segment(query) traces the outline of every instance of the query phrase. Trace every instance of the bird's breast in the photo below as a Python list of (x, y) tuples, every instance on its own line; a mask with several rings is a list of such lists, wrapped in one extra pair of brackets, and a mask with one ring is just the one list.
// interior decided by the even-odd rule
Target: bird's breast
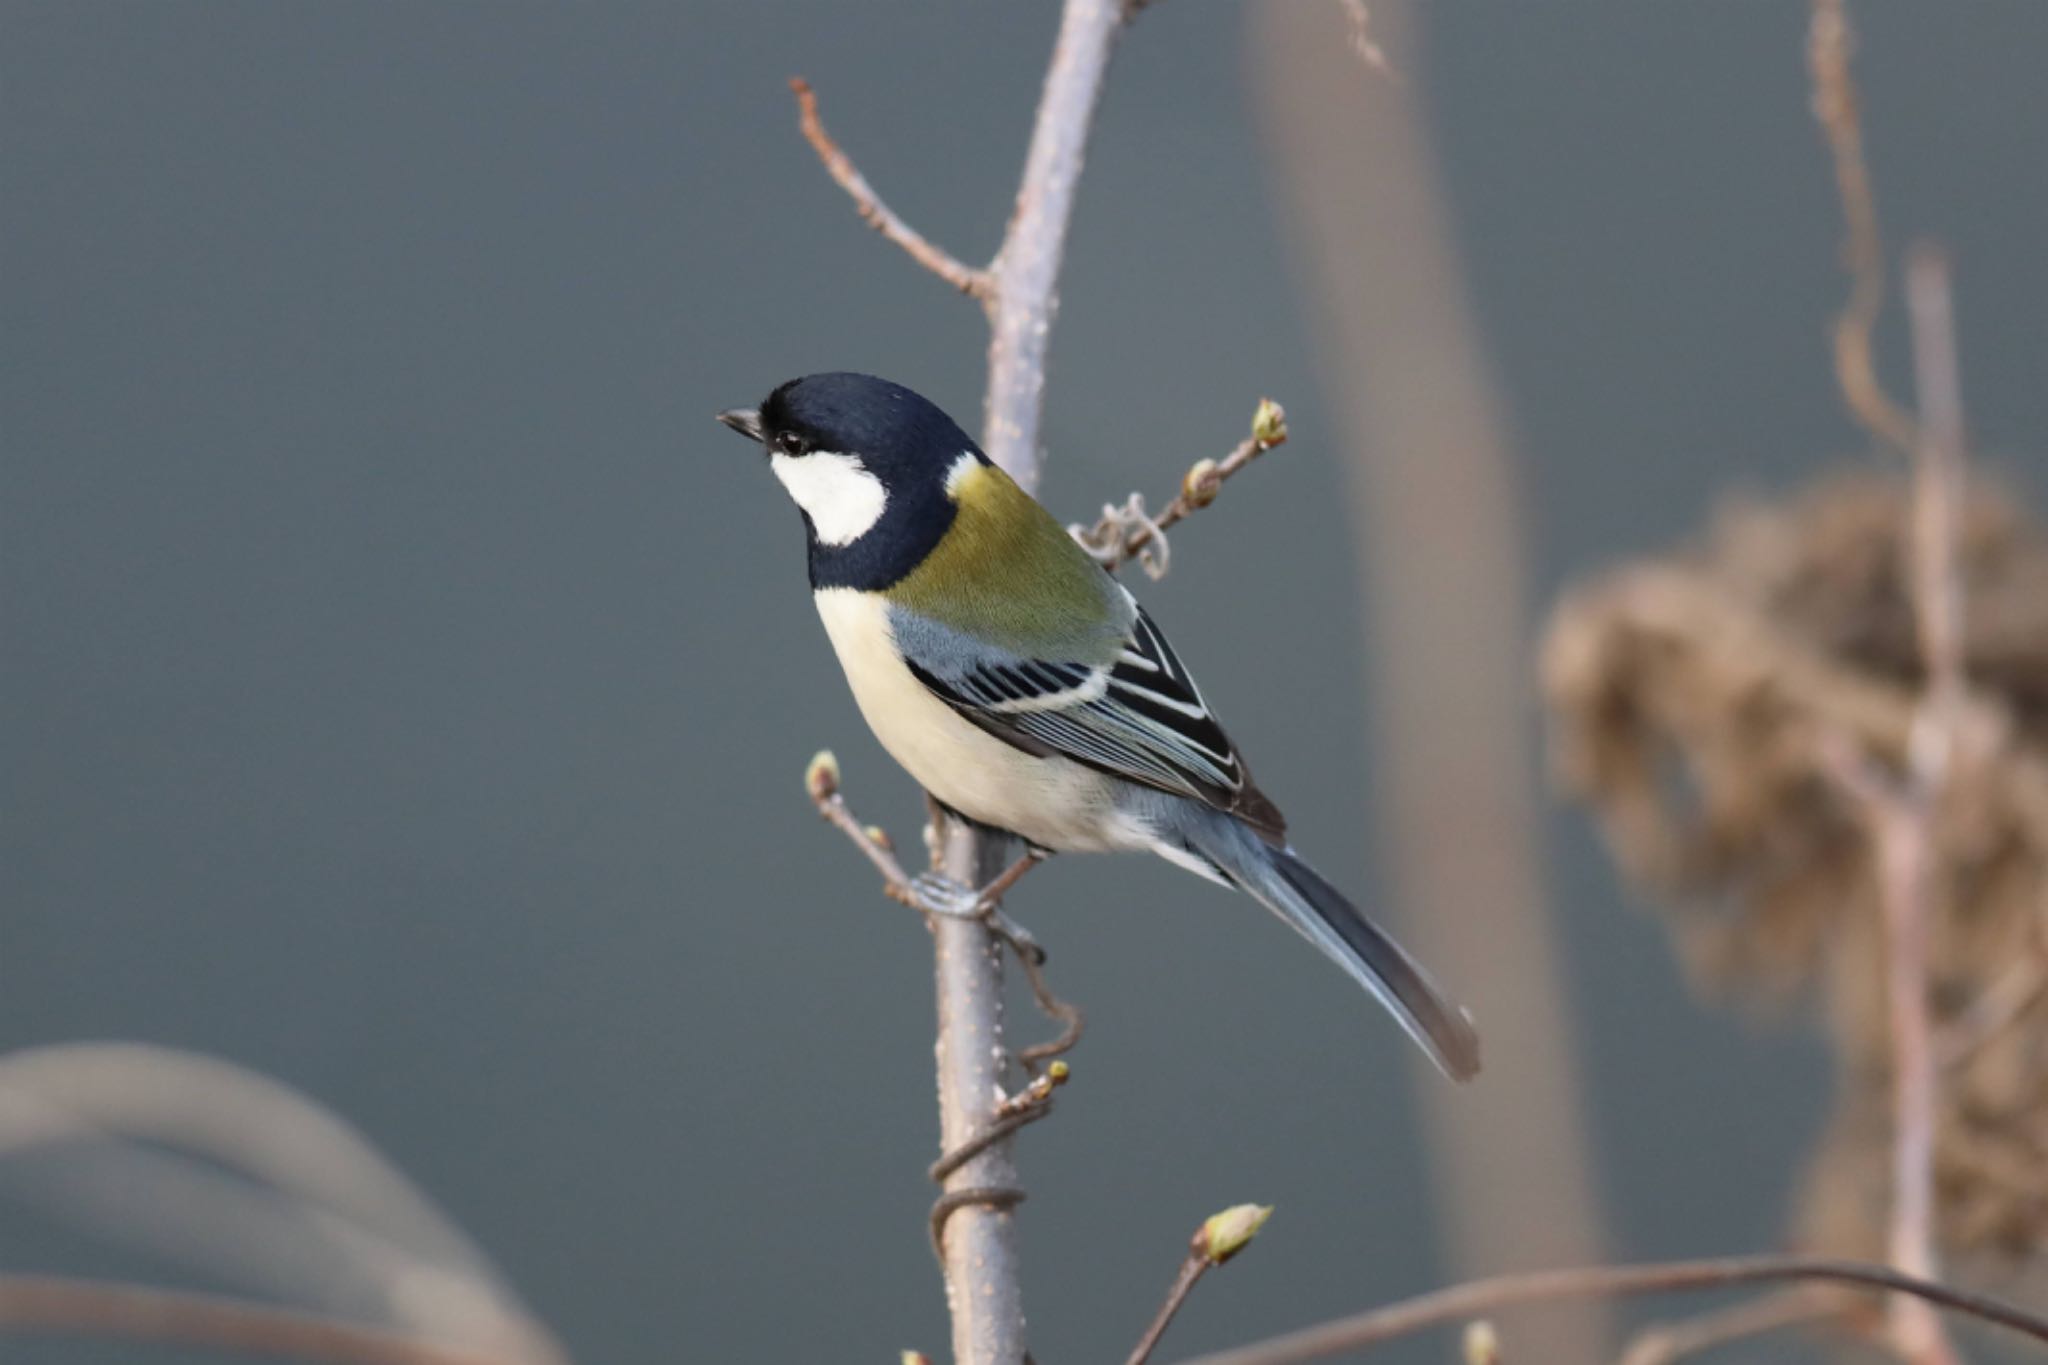
[(877, 595), (844, 588), (825, 588), (814, 593), (817, 608), (861, 712), (882, 746), (928, 791), (949, 806), (981, 822), (1012, 831), (1044, 847), (1057, 850), (1084, 851), (1131, 847), (1138, 839), (1115, 809), (1113, 783), (1099, 772), (1061, 757), (1033, 757), (978, 728), (923, 686), (902, 660), (889, 626), (887, 601)]

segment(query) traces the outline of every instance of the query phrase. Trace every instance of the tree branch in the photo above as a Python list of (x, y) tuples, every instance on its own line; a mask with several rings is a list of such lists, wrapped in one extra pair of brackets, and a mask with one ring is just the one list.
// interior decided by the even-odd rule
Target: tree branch
[(1168, 543), (1163, 533), (1192, 512), (1213, 503), (1223, 484), (1262, 453), (1284, 443), (1289, 436), (1284, 409), (1270, 399), (1262, 399), (1253, 418), (1251, 434), (1220, 461), (1201, 459), (1185, 473), (1178, 495), (1155, 517), (1147, 514), (1141, 494), (1133, 492), (1124, 506), (1105, 505), (1101, 517), (1092, 528), (1071, 523), (1068, 532), (1106, 568), (1112, 572), (1134, 556), (1152, 579), (1163, 578), (1169, 567)]
[(1164, 1301), (1127, 1360), (1126, 1365), (1145, 1365), (1195, 1285), (1212, 1265), (1207, 1256), (1192, 1248), (1184, 1257)]
[(1034, 126), (1015, 210), (992, 268), (995, 284), (983, 444), (991, 458), (1029, 491), (1035, 490), (1042, 461), (1039, 432), (1049, 339), (1057, 311), (1057, 287), (1075, 195), (1107, 65), (1126, 12), (1116, 0), (1067, 0)]
[(1811, 1285), (1801, 1285), (1682, 1321), (1653, 1326), (1638, 1333), (1622, 1354), (1619, 1365), (1667, 1365), (1682, 1358), (1731, 1342), (1840, 1315), (1842, 1305), (1816, 1293)]
[(206, 1294), (49, 1276), (0, 1275), (0, 1332), (111, 1338), (340, 1365), (508, 1365), (515, 1357), (452, 1347), (331, 1318)]
[[(1947, 267), (1939, 252), (1922, 245), (1913, 252), (1907, 282), (1917, 390), (1927, 421), (1915, 429), (1915, 473), (1907, 540), (1911, 554), (1908, 580), (1925, 683), (1913, 714), (1903, 782), (1889, 778), (1862, 752), (1839, 739), (1823, 751), (1829, 771), (1863, 818), (1873, 852), (1886, 945), (1886, 993), (1893, 1073), (1891, 1195), (1887, 1256), (1893, 1265), (1913, 1275), (1933, 1275), (1937, 1266), (1933, 1169), (1939, 1062), (1930, 1018), (1928, 947), (1936, 912), (1939, 865), (1938, 810), (1960, 742), (1966, 690), (1962, 658), (1962, 592), (1956, 554), (1956, 524), (1962, 484), (1962, 415)], [(1890, 1314), (1890, 1333), (1901, 1354), (1918, 1365), (1951, 1365), (1957, 1359), (1936, 1316), (1924, 1304), (1899, 1302)]]
[(818, 112), (816, 94), (806, 79), (793, 76), (788, 83), (798, 102), (800, 130), (830, 174), (853, 201), (859, 216), (880, 234), (903, 249), (917, 263), (967, 296), (988, 303), (993, 288), (989, 272), (966, 265), (918, 232), (893, 212), (871, 187), (849, 157), (824, 128)]
[(1813, 0), (1808, 50), (1815, 116), (1829, 143), (1846, 224), (1844, 262), (1853, 278), (1849, 300), (1835, 321), (1833, 334), (1838, 381), (1852, 414), (1873, 434), (1904, 452), (1916, 445), (1915, 421), (1889, 398), (1875, 373), (1871, 333), (1883, 303), (1885, 271), (1881, 243), (1862, 138), (1857, 93), (1848, 68), (1854, 41), (1843, 0)]
[(1511, 1306), (1575, 1299), (1708, 1290), (1762, 1284), (1813, 1282), (1861, 1286), (1904, 1295), (2005, 1328), (2042, 1343), (2048, 1343), (2048, 1320), (2009, 1303), (1959, 1290), (1870, 1263), (1790, 1256), (1748, 1256), (1631, 1266), (1596, 1267), (1506, 1275), (1468, 1282), (1239, 1348), (1184, 1361), (1180, 1365), (1285, 1365), (1364, 1349), (1425, 1329)]
[(1210, 1268), (1227, 1263), (1248, 1246), (1271, 1216), (1272, 1207), (1241, 1203), (1211, 1216), (1195, 1231), (1179, 1269), (1157, 1314), (1127, 1359), (1126, 1365), (1145, 1365), (1195, 1285)]
[[(987, 454), (1029, 492), (1035, 490), (1041, 465), (1038, 436), (1045, 379), (1045, 358), (1056, 307), (1056, 288), (1078, 180), (1109, 57), (1126, 12), (1116, 0), (1067, 0), (1039, 104), (1012, 220), (992, 267), (991, 338), (983, 442)], [(934, 923), (939, 1029), (937, 1050), (942, 1146), (951, 1149), (974, 1137), (1002, 1093), (1004, 1072), (1001, 958), (987, 927), (972, 920), (942, 919)], [(943, 1251), (957, 1365), (1018, 1365), (1028, 1353), (1011, 1199), (964, 1203), (945, 1228)], [(939, 833), (942, 871), (964, 885), (984, 885), (1001, 869), (1005, 842), (948, 819)], [(942, 1199), (959, 1197), (969, 1190), (1017, 1190), (1019, 1180), (1007, 1138), (950, 1175)]]

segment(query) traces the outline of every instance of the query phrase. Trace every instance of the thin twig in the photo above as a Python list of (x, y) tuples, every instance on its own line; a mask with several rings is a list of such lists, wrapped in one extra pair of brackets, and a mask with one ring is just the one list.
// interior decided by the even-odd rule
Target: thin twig
[[(1863, 815), (1874, 853), (1886, 948), (1886, 995), (1893, 1075), (1891, 1194), (1887, 1244), (1890, 1263), (1909, 1274), (1935, 1274), (1934, 1138), (1939, 1074), (1929, 1004), (1929, 944), (1936, 912), (1938, 862), (1937, 815), (1955, 754), (1966, 691), (1962, 657), (1962, 601), (1955, 528), (1962, 476), (1962, 418), (1946, 267), (1938, 252), (1923, 247), (1914, 251), (1908, 289), (1918, 394), (1926, 419), (1913, 446), (1915, 475), (1911, 508), (1909, 586), (1925, 683), (1914, 712), (1904, 782), (1889, 780), (1864, 755), (1842, 744), (1825, 752), (1829, 769)], [(1920, 1365), (1948, 1365), (1957, 1358), (1939, 1322), (1927, 1305), (1899, 1302), (1890, 1315), (1890, 1335), (1902, 1355)]]
[[(806, 786), (821, 817), (841, 831), (881, 874), (885, 896), (929, 916), (916, 884), (893, 853), (893, 844), (879, 827), (864, 825), (852, 811), (840, 790), (837, 763), (827, 751), (814, 758), (806, 774)], [(997, 911), (994, 931), (1011, 949), (1025, 974), (1039, 1010), (1061, 1027), (1061, 1032), (1049, 1041), (1019, 1049), (1018, 1061), (1029, 1074), (1038, 1075), (1040, 1064), (1059, 1057), (1079, 1043), (1084, 1029), (1084, 1011), (1055, 994), (1043, 973), (1044, 951), (1017, 926), (1004, 920)], [(993, 907), (1045, 855), (1034, 853), (1018, 859), (976, 894)]]
[(1813, 0), (1808, 50), (1814, 113), (1829, 143), (1846, 226), (1844, 261), (1852, 280), (1850, 297), (1833, 325), (1837, 377), (1849, 409), (1868, 430), (1903, 452), (1916, 445), (1915, 421), (1887, 396), (1875, 372), (1871, 334), (1885, 296), (1884, 260), (1860, 125), (1859, 103), (1849, 66), (1854, 41), (1843, 0)]
[(882, 875), (885, 893), (891, 898), (917, 909), (917, 901), (912, 881), (890, 849), (874, 836), (874, 832), (861, 824), (848, 807), (843, 797), (835, 791), (828, 796), (816, 799), (817, 808), (824, 819), (842, 832)]
[(1286, 1365), (1364, 1349), (1431, 1327), (1517, 1305), (1572, 1299), (1697, 1291), (1760, 1284), (1811, 1282), (1856, 1285), (1914, 1297), (2048, 1344), (2048, 1319), (2000, 1300), (1955, 1289), (1876, 1264), (1818, 1258), (1764, 1255), (1630, 1266), (1606, 1266), (1506, 1275), (1468, 1282), (1239, 1348), (1184, 1361), (1180, 1365)]
[(1062, 999), (1051, 990), (1044, 976), (1042, 957), (1019, 953), (1017, 959), (1025, 974), (1036, 1003), (1041, 1012), (1062, 1026), (1062, 1032), (1051, 1040), (1019, 1049), (1017, 1059), (1027, 1072), (1037, 1073), (1040, 1063), (1049, 1062), (1072, 1050), (1082, 1040), (1085, 1024), (1085, 1015), (1081, 1008)]
[(1251, 1245), (1273, 1213), (1272, 1207), (1246, 1202), (1226, 1208), (1204, 1220), (1189, 1239), (1187, 1251), (1163, 1303), (1127, 1361), (1127, 1365), (1145, 1365), (1194, 1286), (1210, 1268), (1227, 1264)]
[(1677, 1322), (1656, 1325), (1639, 1332), (1621, 1356), (1619, 1365), (1668, 1365), (1680, 1359), (1728, 1343), (1795, 1326), (1839, 1316), (1843, 1310), (1841, 1302), (1832, 1302), (1809, 1285), (1800, 1285)]
[[(1903, 1272), (1924, 1278), (1935, 1274), (1932, 1169), (1936, 1076), (1927, 993), (1927, 942), (1932, 919), (1934, 859), (1930, 809), (1923, 789), (1893, 782), (1864, 755), (1833, 736), (1820, 750), (1825, 767), (1860, 810), (1872, 844), (1886, 949), (1885, 985), (1893, 1071), (1891, 1196), (1886, 1258)], [(1895, 1303), (1892, 1326), (1896, 1346), (1915, 1365), (1951, 1365), (1955, 1358), (1937, 1319), (1924, 1304)]]
[(960, 292), (987, 304), (993, 288), (989, 271), (966, 265), (910, 226), (886, 205), (847, 155), (825, 129), (819, 116), (815, 92), (804, 77), (791, 77), (789, 84), (798, 102), (800, 129), (830, 174), (853, 201), (859, 216), (880, 234), (903, 249), (913, 260)]
[[(1911, 593), (1925, 680), (1910, 752), (1910, 785), (1890, 801), (1869, 807), (1877, 840), (1887, 939), (1887, 991), (1892, 1043), (1894, 1141), (1888, 1259), (1901, 1270), (1923, 1276), (1935, 1274), (1934, 1138), (1938, 1080), (1929, 1003), (1929, 946), (1935, 914), (1939, 849), (1935, 821), (1953, 759), (1965, 686), (1962, 658), (1962, 602), (1955, 527), (1961, 479), (1962, 418), (1946, 266), (1939, 253), (1924, 247), (1915, 250), (1907, 284), (1918, 398), (1925, 418), (1916, 441), (1911, 530)], [(1890, 1328), (1899, 1350), (1918, 1365), (1951, 1365), (1957, 1358), (1936, 1315), (1925, 1304), (1894, 1303)]]
[(1931, 801), (1946, 778), (1965, 694), (1963, 630), (1964, 604), (1957, 540), (1963, 489), (1963, 417), (1948, 268), (1945, 256), (1931, 245), (1919, 244), (1908, 254), (1907, 297), (1921, 426), (1915, 454), (1912, 524), (1912, 602), (1926, 680), (1923, 737), (1915, 746), (1914, 772)]
[(201, 1293), (49, 1276), (0, 1275), (0, 1333), (31, 1333), (116, 1339), (337, 1365), (509, 1365), (514, 1357), (440, 1344), (327, 1317)]
[(1203, 1250), (1191, 1245), (1181, 1264), (1162, 1304), (1127, 1360), (1126, 1365), (1145, 1365), (1195, 1285), (1213, 1264)]
[(1191, 513), (1213, 502), (1225, 482), (1267, 451), (1285, 443), (1289, 436), (1284, 410), (1270, 399), (1262, 399), (1254, 417), (1252, 433), (1219, 461), (1203, 459), (1185, 473), (1179, 492), (1157, 516), (1147, 514), (1142, 496), (1134, 491), (1123, 506), (1106, 505), (1095, 526), (1069, 525), (1068, 530), (1077, 542), (1111, 572), (1135, 556), (1151, 578), (1163, 578), (1170, 564), (1165, 532)]

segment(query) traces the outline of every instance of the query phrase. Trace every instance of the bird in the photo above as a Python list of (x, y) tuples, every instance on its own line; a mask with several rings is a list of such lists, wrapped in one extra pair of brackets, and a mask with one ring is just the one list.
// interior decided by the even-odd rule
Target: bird
[(814, 602), (862, 716), (884, 749), (948, 812), (1018, 839), (1033, 852), (1145, 852), (1248, 895), (1309, 941), (1377, 999), (1447, 1077), (1465, 1081), (1479, 1070), (1479, 1038), (1468, 1014), (1450, 1001), (1422, 966), (1292, 849), (1281, 810), (1263, 793), (1160, 628), (1129, 591), (936, 405), (907, 387), (871, 375), (832, 371), (780, 384), (757, 407), (723, 410), (717, 420), (761, 446), (767, 464), (802, 514)]

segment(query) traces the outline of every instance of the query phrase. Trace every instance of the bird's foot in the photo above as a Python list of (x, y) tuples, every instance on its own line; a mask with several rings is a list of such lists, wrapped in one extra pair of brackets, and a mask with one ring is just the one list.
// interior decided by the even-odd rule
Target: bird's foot
[[(969, 887), (938, 871), (926, 871), (911, 880), (912, 906), (928, 914), (979, 920), (1020, 954), (1035, 963), (1043, 963), (1046, 954), (1029, 931), (1009, 918), (1000, 908), (1000, 897), (1021, 875), (1017, 865), (1013, 866), (983, 889)], [(1021, 863), (1026, 869), (1041, 856), (1028, 855)]]

